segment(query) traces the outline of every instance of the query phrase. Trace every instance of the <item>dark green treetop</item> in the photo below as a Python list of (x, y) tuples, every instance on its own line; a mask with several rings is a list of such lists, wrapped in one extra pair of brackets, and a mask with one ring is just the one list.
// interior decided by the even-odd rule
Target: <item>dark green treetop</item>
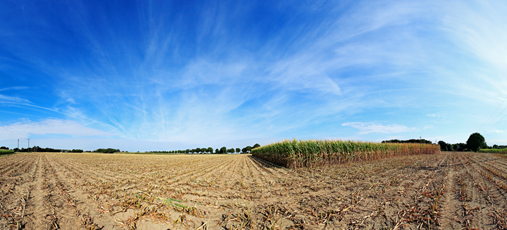
[(467, 144), (467, 148), (471, 150), (476, 152), (480, 149), (482, 148), (486, 148), (487, 146), (485, 139), (480, 133), (474, 133), (472, 134), (471, 134), (466, 143)]

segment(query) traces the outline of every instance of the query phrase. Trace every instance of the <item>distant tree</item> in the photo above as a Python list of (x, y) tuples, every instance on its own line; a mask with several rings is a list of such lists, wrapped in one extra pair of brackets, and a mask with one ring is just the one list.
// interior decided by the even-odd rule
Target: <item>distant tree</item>
[(455, 151), (466, 151), (466, 147), (467, 148), (465, 143), (456, 143), (454, 148)]
[(242, 154), (248, 153), (246, 147), (242, 149)]
[(385, 140), (381, 142), (383, 143), (401, 143), (401, 141), (397, 139), (393, 139), (391, 140)]
[(208, 147), (207, 152), (211, 154), (212, 152), (213, 154), (213, 148), (212, 147)]
[(448, 151), (447, 146), (448, 144), (447, 143), (443, 141), (439, 141), (438, 143), (440, 147), (441, 151)]
[(218, 148), (216, 149), (215, 150), (215, 154), (219, 154), (220, 153)]
[(196, 147), (195, 152), (199, 154), (201, 152), (201, 148), (197, 148)]
[(226, 154), (227, 153), (227, 149), (224, 145), (224, 147), (220, 148), (220, 154)]
[(226, 151), (229, 153), (234, 153), (235, 151), (235, 149), (233, 148), (231, 148)]
[(187, 154), (189, 154), (190, 150), (191, 149), (186, 149), (185, 152)]
[(260, 146), (257, 142), (252, 148), (252, 149), (260, 147)]
[(119, 151), (121, 150), (117, 149), (110, 148), (104, 149), (101, 148), (96, 150), (93, 152), (106, 153), (110, 153), (121, 152)]
[(432, 144), (432, 142), (428, 140), (422, 139), (415, 139), (403, 140), (394, 139), (390, 140), (385, 140), (381, 142), (384, 143), (417, 143), (428, 144)]
[(475, 152), (476, 152), (482, 148), (486, 148), (487, 146), (485, 139), (480, 133), (474, 133), (472, 134), (471, 134), (467, 141), (467, 148)]
[(9, 148), (5, 146), (1, 146), (0, 149), (9, 150)]
[(241, 149), (239, 148), (234, 149), (236, 150), (236, 153), (240, 153), (241, 151)]
[(247, 146), (245, 147), (248, 153), (250, 153), (252, 149), (252, 147), (251, 146)]

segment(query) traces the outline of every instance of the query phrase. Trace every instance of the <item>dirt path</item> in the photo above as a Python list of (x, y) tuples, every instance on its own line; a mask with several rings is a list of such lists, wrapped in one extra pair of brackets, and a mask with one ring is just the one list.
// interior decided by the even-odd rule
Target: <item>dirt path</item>
[(33, 180), (29, 186), (32, 188), (29, 198), (28, 204), (26, 212), (29, 220), (26, 226), (27, 229), (46, 229), (48, 224), (46, 220), (46, 216), (48, 215), (48, 210), (46, 210), (44, 203), (44, 196), (45, 194), (43, 185), (45, 181), (44, 174), (44, 163), (42, 159), (41, 161), (42, 156), (37, 156), (37, 162), (35, 166), (35, 172)]
[(457, 167), (451, 167), (456, 164), (457, 159), (453, 157), (449, 165), (446, 169), (447, 178), (445, 178), (445, 193), (443, 196), (443, 205), (440, 222), (440, 226), (444, 228), (451, 229), (456, 228), (455, 223), (459, 212), (462, 207), (461, 203), (459, 201), (459, 194), (460, 190), (457, 190), (456, 183), (461, 183), (461, 177), (459, 177), (460, 173)]

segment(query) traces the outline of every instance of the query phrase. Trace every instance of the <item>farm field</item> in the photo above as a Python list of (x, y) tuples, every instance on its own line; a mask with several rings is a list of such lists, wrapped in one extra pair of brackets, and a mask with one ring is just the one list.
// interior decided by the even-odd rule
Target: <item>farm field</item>
[(0, 229), (280, 229), (457, 229), (468, 228), (491, 229), (507, 229), (507, 158), (498, 154), (443, 152), (439, 154), (397, 157), (373, 161), (330, 166), (312, 169), (290, 169), (277, 166), (249, 155), (138, 155), (71, 153), (29, 153), (0, 156)]

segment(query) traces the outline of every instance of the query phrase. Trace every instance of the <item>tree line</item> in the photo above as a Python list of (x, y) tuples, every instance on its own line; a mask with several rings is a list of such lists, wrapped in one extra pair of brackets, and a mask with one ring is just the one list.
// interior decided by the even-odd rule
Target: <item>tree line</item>
[(476, 132), (471, 134), (466, 142), (467, 143), (459, 143), (453, 144), (447, 143), (443, 141), (439, 141), (438, 143), (440, 146), (442, 151), (472, 151), (476, 152), (482, 149), (494, 149), (498, 150), (507, 149), (507, 145), (498, 145), (488, 146), (485, 139), (481, 134)]
[[(224, 146), (219, 149), (215, 149), (211, 147), (203, 148), (197, 148), (181, 150), (159, 151), (135, 152), (129, 152), (127, 153), (142, 154), (226, 154), (241, 153), (243, 154), (250, 153), (252, 149), (259, 147), (261, 146), (257, 143), (252, 146), (247, 146), (243, 148), (228, 148)], [(85, 152), (81, 149), (75, 149), (69, 150), (65, 149), (43, 148), (37, 146), (27, 148), (17, 148), (11, 149), (15, 152), (61, 152), (76, 153), (80, 153)], [(109, 148), (100, 148), (93, 151), (88, 151), (86, 152), (105, 153), (112, 153), (121, 152), (121, 149)], [(11, 150), (7, 147), (3, 146), (0, 149), (7, 150)]]
[(93, 152), (100, 153), (111, 153), (120, 152), (120, 149), (109, 148), (103, 149), (104, 148), (100, 148), (98, 149), (93, 151)]
[[(224, 146), (224, 147), (213, 149), (215, 148), (209, 147), (188, 149), (182, 150), (160, 151), (151, 151), (143, 152), (149, 154), (155, 153), (153, 154), (228, 154), (239, 153), (243, 154), (250, 153), (252, 149), (256, 148), (261, 146), (257, 143), (252, 146), (247, 146), (243, 148), (228, 148)], [(140, 153), (142, 152), (138, 152), (136, 153)]]
[[(78, 153), (82, 153), (85, 151), (81, 149), (74, 149), (70, 150), (66, 149), (43, 148), (38, 146), (32, 146), (34, 147), (26, 148), (17, 148), (11, 149), (15, 152), (57, 152)], [(90, 152), (105, 153), (109, 153), (120, 152), (120, 150), (118, 149), (109, 148), (103, 149), (105, 148), (99, 148), (99, 149), (92, 151), (87, 151)], [(0, 149), (9, 150), (9, 148), (4, 146), (3, 145)]]
[(380, 143), (417, 143), (428, 144), (432, 144), (432, 142), (428, 140), (422, 139), (415, 139), (403, 140), (394, 139), (390, 140), (385, 140)]
[[(64, 152), (81, 153), (84, 151), (80, 149), (74, 149), (70, 150), (64, 149), (44, 148), (37, 146), (33, 146), (35, 147), (25, 148), (13, 148), (12, 150), (15, 152)], [(0, 149), (4, 149), (9, 150), (9, 148), (2, 146)]]
[(444, 141), (439, 141), (438, 144), (440, 145), (441, 151), (472, 151), (476, 152), (480, 150), (481, 149), (490, 148), (487, 144), (484, 137), (479, 133), (472, 133), (469, 137), (466, 143), (457, 143), (453, 144), (447, 143)]
[[(440, 147), (441, 151), (472, 151), (476, 152), (482, 149), (506, 149), (507, 147), (506, 145), (498, 145), (488, 146), (486, 142), (484, 137), (479, 133), (472, 133), (469, 137), (466, 143), (459, 143), (451, 144), (441, 140), (437, 143)], [(382, 141), (382, 143), (417, 143), (432, 144), (432, 142), (428, 140), (423, 139), (419, 139), (401, 140), (394, 139), (390, 140)]]
[(444, 141), (440, 141), (439, 140), (438, 145), (440, 145), (441, 151), (468, 151), (467, 145), (464, 143), (454, 143), (456, 144), (447, 143)]

